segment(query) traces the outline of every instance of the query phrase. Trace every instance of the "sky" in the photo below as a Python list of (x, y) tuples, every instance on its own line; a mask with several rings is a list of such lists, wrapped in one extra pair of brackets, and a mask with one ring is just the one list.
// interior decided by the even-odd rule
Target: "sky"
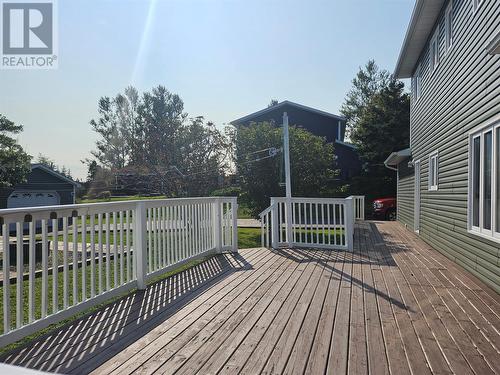
[(271, 99), (288, 100), (338, 114), (355, 73), (370, 59), (375, 59), (379, 66), (390, 71), (394, 69), (415, 0), (251, 0), (59, 0), (57, 4), (59, 49), (57, 70), (0, 70), (0, 112), (25, 128), (17, 140), (30, 155), (36, 156), (40, 153), (69, 168), (74, 177), (82, 179), (86, 176), (86, 167), (80, 161), (89, 157), (97, 137), (88, 122), (97, 115), (97, 103), (101, 96), (114, 96), (132, 84), (142, 92), (160, 84), (183, 99), (186, 111), (191, 116), (202, 116), (220, 126), (240, 117), (266, 107)]

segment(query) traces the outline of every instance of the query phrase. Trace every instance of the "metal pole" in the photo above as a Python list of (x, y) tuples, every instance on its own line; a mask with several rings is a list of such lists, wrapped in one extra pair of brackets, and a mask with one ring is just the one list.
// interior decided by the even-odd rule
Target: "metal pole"
[(288, 246), (292, 247), (292, 206), (291, 179), (290, 166), (289, 143), (289, 130), (288, 117), (286, 111), (283, 114), (283, 126), (284, 148), (285, 175), (286, 195), (286, 239)]
[(289, 144), (289, 128), (287, 112), (283, 112), (283, 126), (284, 148), (284, 152), (285, 174), (286, 196), (286, 198), (291, 198), (292, 194), (291, 193), (291, 186), (290, 167)]

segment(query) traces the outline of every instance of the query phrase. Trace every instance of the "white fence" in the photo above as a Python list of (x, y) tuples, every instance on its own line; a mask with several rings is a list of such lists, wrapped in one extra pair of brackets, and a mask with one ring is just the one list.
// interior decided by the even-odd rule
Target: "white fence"
[(271, 198), (271, 206), (260, 214), (262, 246), (276, 248), (282, 246), (299, 246), (351, 250), (353, 249), (354, 220), (354, 199), (350, 197), (345, 199), (323, 198), (291, 198), (289, 202), (284, 198)]
[(354, 216), (355, 220), (364, 220), (365, 218), (365, 196), (351, 196), (347, 198), (352, 198), (353, 200), (354, 212)]
[(185, 263), (211, 254), (226, 251), (237, 251), (237, 200), (232, 197), (195, 198), (131, 201), (12, 209), (0, 210), (2, 269), (2, 291), (1, 308), (3, 328), (0, 338), (0, 347), (6, 345), (113, 297), (135, 288), (144, 289), (149, 280)]

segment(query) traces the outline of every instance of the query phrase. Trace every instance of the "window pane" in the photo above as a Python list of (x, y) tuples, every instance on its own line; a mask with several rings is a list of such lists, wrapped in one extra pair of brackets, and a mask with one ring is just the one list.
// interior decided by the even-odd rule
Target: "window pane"
[(429, 185), (431, 188), (434, 184), (434, 159), (432, 156), (429, 160)]
[(478, 137), (473, 139), (473, 172), (472, 170), (473, 178), (472, 186), (473, 212), (473, 226), (479, 227), (479, 205), (480, 183), (480, 137)]
[(452, 14), (453, 9), (452, 4), (451, 2), (446, 11), (445, 28), (446, 26), (446, 44), (447, 48), (451, 47), (453, 43), (453, 27), (452, 23), (453, 21), (452, 17), (453, 13)]
[(483, 212), (483, 225), (484, 229), (491, 230), (491, 220), (492, 222), (491, 208), (492, 200), (491, 202), (492, 188), (492, 134), (493, 133), (489, 132), (484, 135), (484, 181)]
[(433, 167), (434, 173), (434, 185), (436, 185), (437, 187), (438, 181), (438, 158), (436, 155), (433, 160), (434, 160), (434, 169)]
[(499, 172), (500, 164), (500, 129), (499, 127), (496, 131), (496, 151), (495, 149), (496, 155), (496, 205), (496, 231), (500, 233), (500, 170)]

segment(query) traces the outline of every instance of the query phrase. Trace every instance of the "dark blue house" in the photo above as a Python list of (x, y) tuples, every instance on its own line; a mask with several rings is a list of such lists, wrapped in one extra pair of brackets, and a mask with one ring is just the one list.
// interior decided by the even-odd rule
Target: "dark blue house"
[(284, 101), (275, 105), (250, 114), (233, 121), (230, 123), (235, 127), (248, 125), (253, 122), (270, 122), (280, 126), (282, 122), (283, 113), (287, 112), (290, 125), (301, 127), (318, 136), (325, 137), (327, 142), (334, 143), (335, 153), (337, 157), (336, 165), (340, 172), (340, 179), (344, 181), (348, 180), (352, 177), (359, 174), (361, 167), (360, 161), (354, 145), (345, 142), (346, 125), (346, 121), (344, 117), (313, 108), (303, 105), (288, 101)]

